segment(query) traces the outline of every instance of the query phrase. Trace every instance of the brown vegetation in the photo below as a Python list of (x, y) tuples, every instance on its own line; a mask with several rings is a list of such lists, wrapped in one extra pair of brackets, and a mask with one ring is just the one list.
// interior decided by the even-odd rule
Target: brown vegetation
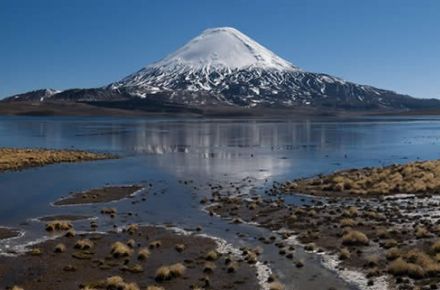
[(64, 162), (74, 162), (98, 160), (113, 158), (115, 158), (108, 154), (101, 154), (82, 151), (70, 150), (35, 149), (0, 148), (0, 171), (15, 170), (19, 170), (31, 167), (35, 167)]
[(440, 160), (424, 161), (413, 162), (401, 165), (394, 165), (378, 168), (373, 168), (353, 169), (336, 172), (329, 175), (297, 180), (284, 183), (280, 189), (284, 192), (297, 192), (320, 195), (328, 195), (332, 194), (341, 195), (372, 196), (396, 194), (401, 193), (411, 193), (415, 194), (428, 193), (437, 193), (440, 189)]

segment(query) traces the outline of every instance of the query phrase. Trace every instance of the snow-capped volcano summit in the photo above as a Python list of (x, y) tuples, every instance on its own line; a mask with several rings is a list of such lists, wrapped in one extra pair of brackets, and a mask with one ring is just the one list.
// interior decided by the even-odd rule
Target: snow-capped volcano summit
[(188, 68), (206, 70), (227, 69), (232, 70), (250, 68), (260, 68), (282, 70), (296, 70), (297, 68), (287, 61), (279, 57), (269, 50), (234, 28), (228, 27), (206, 29), (201, 35), (196, 37), (172, 54), (160, 61), (150, 66), (153, 67), (162, 67), (172, 69), (178, 66), (184, 66)]
[(418, 108), (440, 107), (440, 102), (435, 100), (419, 100), (387, 90), (378, 89), (371, 86), (355, 84), (326, 74), (306, 72), (280, 57), (236, 29), (228, 27), (208, 29), (162, 60), (146, 66), (137, 72), (107, 86), (93, 89), (74, 89), (48, 95), (42, 91), (38, 91), (14, 96), (5, 100), (17, 102), (21, 100), (47, 102), (87, 102), (95, 105), (139, 109), (139, 105), (150, 109), (153, 103), (156, 108), (174, 106), (199, 109), (204, 108), (212, 109), (230, 107), (253, 108), (268, 108), (311, 109), (326, 112), (330, 109), (357, 110), (397, 109), (402, 110)]
[[(173, 53), (161, 60), (150, 65), (116, 83), (110, 85), (110, 89), (118, 89), (122, 88), (137, 96), (144, 97), (148, 95), (163, 92), (171, 93), (173, 101), (183, 95), (187, 95), (182, 103), (192, 103), (203, 104), (223, 102), (230, 104), (232, 102), (224, 98), (223, 94), (236, 94), (239, 85), (252, 79), (259, 78), (265, 82), (261, 75), (267, 72), (276, 78), (285, 73), (300, 72), (301, 70), (234, 28), (225, 27), (206, 30)], [(246, 89), (242, 87), (251, 95), (259, 94), (260, 89), (264, 89), (264, 86), (253, 86)], [(207, 92), (218, 95), (213, 98), (206, 98)]]
[(110, 84), (107, 89), (123, 91), (133, 96), (156, 99), (160, 98), (164, 101), (188, 105), (201, 105), (218, 104), (247, 107), (264, 106), (281, 106), (286, 107), (309, 106), (327, 104), (331, 106), (340, 103), (350, 106), (387, 106), (391, 105), (385, 96), (396, 95), (394, 92), (377, 89), (369, 86), (357, 85), (329, 75), (306, 72), (280, 57), (236, 29), (228, 27), (220, 27), (206, 30), (173, 53), (161, 60), (150, 65), (116, 83)]

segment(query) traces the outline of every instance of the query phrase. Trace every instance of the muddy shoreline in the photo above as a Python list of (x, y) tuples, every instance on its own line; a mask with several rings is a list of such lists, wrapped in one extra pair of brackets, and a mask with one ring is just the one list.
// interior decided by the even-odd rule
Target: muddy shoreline
[[(262, 244), (271, 245), (279, 249), (278, 254), (297, 263), (295, 251), (289, 244), (292, 239), (307, 251), (323, 254), (323, 262), (341, 274), (347, 270), (360, 274), (365, 282), (362, 287), (366, 289), (387, 283), (391, 289), (411, 289), (415, 287), (433, 287), (440, 282), (440, 239), (437, 238), (440, 233), (440, 197), (430, 194), (390, 195), (376, 197), (367, 195), (359, 196), (341, 196), (337, 191), (333, 197), (323, 197), (313, 192), (307, 192), (308, 197), (301, 196), (296, 197), (296, 203), (291, 203), (289, 197), (296, 194), (282, 190), (282, 186), (275, 184), (265, 197), (253, 192), (245, 193), (240, 191), (239, 186), (211, 186), (211, 198), (202, 200), (205, 209), (209, 214), (228, 219), (232, 223), (247, 223), (266, 228), (273, 232), (273, 236), (257, 238)], [(331, 195), (331, 191), (327, 190), (327, 194)]]
[(20, 235), (20, 231), (16, 229), (13, 229), (4, 227), (0, 227), (0, 240), (3, 240), (12, 238), (17, 237)]
[(66, 197), (63, 197), (54, 202), (53, 205), (58, 206), (79, 205), (97, 203), (102, 203), (121, 200), (121, 199), (130, 197), (131, 196), (138, 191), (143, 189), (146, 187), (139, 185), (130, 185), (126, 186), (109, 186), (88, 190), (84, 192), (80, 192), (72, 193)]
[[(3, 290), (16, 284), (25, 289), (45, 290), (50, 289), (59, 289), (74, 290), (87, 286), (99, 289), (108, 289), (105, 284), (106, 278), (120, 276), (125, 283), (135, 283), (142, 289), (155, 285), (171, 289), (190, 289), (190, 287), (211, 287), (215, 289), (255, 289), (259, 287), (253, 265), (232, 255), (217, 253), (217, 243), (210, 238), (193, 235), (180, 235), (170, 230), (151, 226), (141, 227), (132, 225), (119, 232), (110, 232), (106, 234), (96, 234), (92, 233), (60, 238), (32, 246), (25, 254), (14, 257), (0, 257), (0, 286)], [(166, 268), (177, 264), (181, 265), (177, 273), (169, 274)], [(161, 266), (165, 274), (161, 275)]]

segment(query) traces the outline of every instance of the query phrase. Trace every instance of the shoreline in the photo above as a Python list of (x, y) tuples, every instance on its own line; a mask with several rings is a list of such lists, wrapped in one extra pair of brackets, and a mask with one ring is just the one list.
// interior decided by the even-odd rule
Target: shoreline
[[(77, 289), (78, 282), (84, 285), (94, 285), (106, 277), (119, 275), (126, 281), (132, 281), (143, 287), (147, 285), (165, 285), (166, 289), (180, 289), (181, 285), (199, 284), (198, 277), (209, 276), (209, 285), (220, 287), (241, 280), (239, 289), (254, 289), (257, 284), (256, 271), (251, 264), (239, 262), (238, 258), (233, 258), (239, 266), (234, 272), (228, 273), (222, 264), (229, 254), (229, 250), (209, 262), (202, 262), (206, 259), (200, 258), (210, 251), (216, 250), (221, 248), (217, 240), (192, 233), (186, 235), (178, 234), (169, 229), (150, 226), (130, 226), (121, 231), (102, 233), (82, 233), (73, 238), (59, 237), (41, 242), (37, 241), (24, 247), (28, 252), (18, 256), (12, 257), (0, 256), (0, 272), (3, 276), (1, 287), (11, 287), (16, 284), (27, 289), (43, 289), (48, 285), (53, 285), (52, 275), (65, 278), (61, 281), (57, 280), (56, 284), (64, 289)], [(115, 256), (106, 262), (98, 269), (88, 266), (94, 263), (90, 256), (105, 257), (106, 253), (110, 253), (111, 244), (130, 239), (136, 239), (138, 244), (134, 245), (127, 241), (128, 245), (120, 248), (128, 251), (132, 254), (121, 256), (131, 260), (125, 267), (122, 259)], [(153, 273), (159, 266), (180, 261), (183, 265), (183, 273), (179, 274), (185, 277), (184, 281), (179, 276), (163, 281), (155, 280), (150, 274), (146, 276), (136, 273)], [(52, 270), (51, 274), (41, 273), (38, 284), (27, 279), (29, 272), (28, 266), (33, 271), (42, 267)], [(79, 240), (91, 239), (95, 245), (88, 250), (74, 249), (74, 243)], [(144, 246), (148, 246), (150, 242), (149, 253), (146, 260), (135, 260), (135, 251), (141, 253)], [(50, 254), (61, 242), (66, 246), (62, 252)], [(151, 243), (158, 239), (162, 242), (158, 249), (151, 249)], [(218, 266), (213, 268), (213, 272), (204, 272), (203, 268), (210, 264)], [(178, 245), (183, 242), (185, 246), (181, 252), (174, 249), (174, 245)], [(87, 278), (81, 274), (83, 270), (79, 265), (87, 268)], [(19, 271), (19, 275), (10, 275), (11, 271)], [(60, 270), (55, 270), (54, 264), (59, 265)], [(25, 263), (27, 269), (20, 270)], [(142, 239), (146, 234), (147, 240)], [(7, 265), (7, 269), (1, 265)], [(71, 251), (73, 258), (69, 255)], [(41, 264), (44, 259), (46, 263)], [(75, 277), (80, 278), (79, 282)]]
[[(440, 245), (440, 239), (437, 238), (440, 228), (437, 224), (440, 219), (440, 199), (433, 191), (427, 194), (422, 192), (413, 194), (391, 193), (378, 196), (348, 194), (342, 195), (329, 189), (325, 196), (304, 190), (300, 190), (298, 196), (308, 195), (313, 198), (309, 205), (293, 200), (289, 203), (283, 199), (291, 195), (297, 196), (292, 191), (276, 185), (269, 190), (265, 198), (256, 193), (241, 194), (234, 193), (234, 185), (229, 188), (218, 190), (215, 186), (211, 187), (211, 198), (202, 200), (203, 205), (202, 210), (212, 215), (227, 219), (234, 223), (252, 224), (268, 229), (274, 233), (287, 228), (279, 237), (260, 237), (261, 243), (280, 247), (279, 256), (294, 257), (293, 253), (288, 250), (287, 241), (293, 237), (305, 250), (322, 256), (323, 265), (338, 272), (340, 276), (364, 289), (387, 287), (384, 283), (398, 288), (402, 285), (412, 285), (416, 287), (425, 287), (440, 282), (436, 274), (440, 272), (440, 254), (437, 255)], [(410, 181), (422, 171), (428, 166), (436, 170), (436, 160), (389, 166), (393, 169), (406, 170), (407, 166), (413, 170), (402, 182)], [(319, 179), (328, 180), (335, 175), (347, 173), (362, 177), (355, 168), (324, 176), (313, 177), (306, 179), (312, 186), (325, 184), (314, 180)], [(387, 167), (360, 169), (369, 170), (380, 175), (384, 173), (395, 174)], [(285, 183), (291, 185), (295, 181)]]
[(117, 158), (116, 156), (105, 153), (95, 153), (86, 151), (78, 150), (54, 149), (32, 148), (10, 148), (0, 147), (0, 173), (5, 172), (11, 172), (25, 170), (25, 169), (41, 167), (54, 164), (65, 163), (72, 163), (113, 159)]
[(50, 203), (51, 206), (58, 207), (80, 206), (91, 205), (102, 203), (107, 203), (116, 202), (132, 197), (136, 196), (137, 194), (146, 190), (146, 186), (133, 184), (131, 185), (111, 185), (93, 189), (86, 190), (81, 192), (70, 193), (68, 196), (59, 198), (55, 201)]

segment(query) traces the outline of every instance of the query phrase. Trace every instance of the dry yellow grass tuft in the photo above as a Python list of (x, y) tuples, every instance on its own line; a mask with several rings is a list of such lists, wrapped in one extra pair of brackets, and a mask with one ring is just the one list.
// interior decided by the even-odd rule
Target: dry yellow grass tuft
[(430, 236), (430, 234), (428, 230), (424, 227), (422, 227), (418, 226), (420, 227), (416, 227), (415, 232), (416, 237), (419, 238), (426, 238)]
[(127, 227), (127, 231), (128, 233), (133, 235), (134, 234), (138, 231), (139, 227), (139, 225), (135, 224), (131, 224)]
[(418, 265), (411, 263), (406, 262), (406, 261), (401, 258), (398, 258), (389, 264), (388, 270), (390, 273), (396, 276), (407, 275), (414, 278), (422, 278), (425, 274), (425, 273), (422, 267)]
[(170, 272), (174, 277), (179, 277), (183, 276), (186, 270), (186, 268), (183, 264), (179, 263), (177, 263), (169, 266)]
[(162, 244), (162, 242), (158, 240), (154, 241), (153, 241), (149, 243), (149, 248), (151, 249), (160, 248)]
[(47, 223), (45, 227), (46, 231), (50, 232), (57, 231), (66, 231), (72, 229), (72, 224), (68, 221), (60, 220), (56, 220), (48, 223)]
[(355, 169), (340, 171), (326, 176), (297, 180), (293, 182), (287, 182), (282, 185), (281, 190), (285, 192), (299, 192), (315, 194), (326, 194), (332, 192), (339, 194), (363, 196), (366, 195), (385, 195), (401, 193), (411, 193), (438, 192), (440, 189), (440, 160), (431, 161), (413, 162), (400, 165), (393, 165), (377, 168), (371, 168)]
[(269, 284), (269, 290), (284, 290), (285, 288), (285, 286), (279, 282), (276, 281)]
[(35, 256), (39, 256), (43, 254), (42, 250), (38, 248), (32, 248), (30, 252), (29, 253), (30, 255)]
[(342, 238), (342, 243), (346, 245), (367, 245), (369, 244), (369, 240), (367, 236), (363, 233), (359, 231), (353, 230), (349, 230)]
[(170, 280), (172, 276), (170, 269), (168, 266), (162, 266), (156, 270), (155, 277), (156, 281), (161, 281)]
[(0, 148), (0, 171), (13, 170), (19, 170), (31, 167), (35, 167), (64, 162), (74, 162), (98, 160), (114, 158), (113, 156), (106, 154), (100, 154), (82, 151), (68, 150), (35, 149), (24, 149), (4, 148)]
[(77, 249), (84, 250), (88, 250), (93, 248), (94, 247), (94, 243), (91, 240), (87, 239), (81, 239), (83, 240), (79, 240), (76, 242), (74, 247)]
[(106, 279), (84, 285), (81, 289), (85, 290), (88, 289), (90, 290), (95, 289), (111, 289), (132, 290), (140, 290), (138, 284), (134, 283), (125, 282), (123, 278), (119, 276), (114, 276), (106, 278)]
[(383, 228), (380, 228), (376, 230), (376, 235), (380, 238), (382, 239), (387, 238), (389, 237), (389, 233), (387, 229)]
[(341, 219), (340, 222), (341, 226), (345, 227), (347, 226), (352, 227), (356, 225), (356, 223), (353, 219), (349, 218), (343, 218), (345, 219)]
[(175, 246), (175, 250), (180, 253), (184, 251), (186, 247), (184, 244), (176, 244)]
[(115, 208), (103, 208), (102, 210), (101, 208), (101, 213), (104, 214), (111, 215), (115, 215), (117, 213), (117, 209)]
[(357, 208), (355, 207), (350, 207), (344, 211), (344, 215), (350, 217), (357, 217), (359, 214), (359, 212)]
[(57, 253), (62, 253), (66, 251), (66, 246), (64, 244), (60, 243), (58, 244), (57, 244), (54, 250)]
[(434, 242), (431, 247), (434, 252), (439, 253), (440, 251), (440, 240), (438, 240)]
[(136, 283), (128, 283), (124, 281), (122, 277), (118, 276), (114, 276), (110, 277), (105, 280), (98, 283), (98, 288), (113, 289), (133, 290), (140, 290), (140, 289)]
[(214, 261), (218, 259), (219, 257), (219, 255), (217, 251), (213, 250), (210, 251), (206, 254), (205, 259), (209, 261)]
[(140, 260), (144, 260), (148, 259), (151, 253), (150, 252), (147, 248), (143, 248), (138, 251), (138, 259)]
[(112, 245), (111, 249), (111, 253), (115, 258), (124, 257), (130, 256), (132, 254), (133, 250), (125, 244), (121, 242), (116, 242)]
[(340, 250), (339, 257), (342, 260), (349, 259), (351, 255), (349, 250), (346, 248), (344, 248)]
[(23, 290), (25, 289), (18, 286), (13, 286), (11, 290)]
[(186, 271), (186, 267), (182, 264), (181, 263), (177, 263), (167, 266), (163, 266), (159, 267), (156, 271), (155, 276), (156, 281), (164, 281), (183, 276), (184, 275)]
[(74, 229), (72, 229), (68, 230), (65, 234), (65, 237), (73, 237), (77, 234), (76, 233)]
[(229, 262), (231, 263), (228, 263), (226, 268), (228, 273), (235, 273), (239, 268), (239, 267), (238, 263), (234, 262)]
[(401, 251), (396, 247), (392, 247), (394, 248), (389, 249), (386, 253), (385, 255), (388, 260), (394, 260), (400, 257), (401, 255)]
[(205, 262), (203, 269), (203, 272), (206, 273), (213, 273), (216, 267), (216, 265), (214, 263), (210, 262)]
[(133, 239), (129, 239), (131, 240), (128, 240), (126, 244), (131, 248), (134, 248), (136, 245), (136, 241)]
[(383, 247), (386, 249), (388, 249), (398, 246), (398, 242), (396, 240), (392, 239), (388, 239), (383, 242)]

